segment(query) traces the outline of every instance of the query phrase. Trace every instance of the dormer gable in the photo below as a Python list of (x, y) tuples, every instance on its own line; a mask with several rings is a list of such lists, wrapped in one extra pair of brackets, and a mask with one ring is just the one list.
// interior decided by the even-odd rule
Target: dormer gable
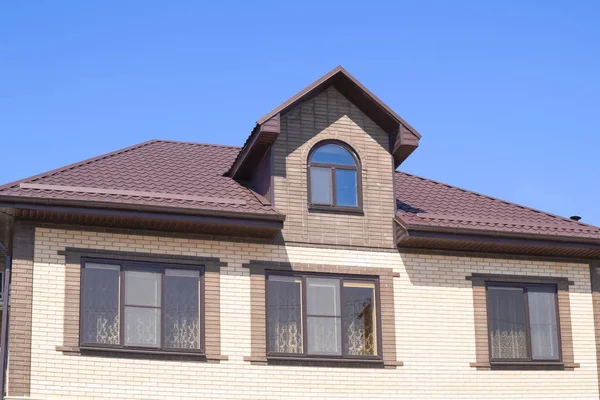
[(396, 169), (418, 146), (421, 136), (418, 132), (342, 67), (338, 66), (259, 119), (228, 173), (234, 179), (242, 181), (251, 181), (255, 170), (281, 132), (281, 117), (302, 104), (312, 99), (327, 89), (332, 86), (389, 135), (389, 150), (393, 157)]

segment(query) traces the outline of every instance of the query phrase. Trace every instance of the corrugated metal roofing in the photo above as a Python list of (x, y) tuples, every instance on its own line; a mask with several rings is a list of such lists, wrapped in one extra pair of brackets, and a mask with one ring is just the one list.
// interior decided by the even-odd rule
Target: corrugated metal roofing
[(501, 233), (535, 234), (596, 239), (600, 239), (600, 229), (593, 226), (484, 195), (432, 180), (401, 172), (396, 172), (396, 180), (397, 216), (402, 225), (407, 228), (424, 227), (434, 227), (477, 230)]
[[(19, 198), (29, 200), (73, 200), (97, 204), (156, 206), (179, 209), (253, 214), (257, 216), (279, 215), (276, 209), (258, 198), (256, 194), (230, 177), (224, 176), (238, 155), (241, 148), (237, 147), (159, 140), (152, 140), (134, 146), (9, 184), (0, 187), (0, 198)], [(397, 219), (407, 228), (416, 227), (466, 229), (499, 233), (511, 233), (559, 236), (587, 239), (600, 239), (600, 229), (586, 224), (402, 172), (396, 172)]]

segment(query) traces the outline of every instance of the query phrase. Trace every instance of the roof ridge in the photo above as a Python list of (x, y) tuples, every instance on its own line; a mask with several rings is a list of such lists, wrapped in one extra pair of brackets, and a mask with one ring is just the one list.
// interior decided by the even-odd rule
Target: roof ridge
[(28, 181), (32, 181), (51, 176), (88, 164), (127, 152), (131, 151), (159, 142), (160, 140), (153, 139), (143, 142), (114, 151), (93, 157), (58, 168), (25, 178), (2, 185), (0, 185), (0, 191), (17, 186), (21, 183)]
[(532, 211), (552, 217), (560, 220), (566, 222), (596, 229), (600, 229), (600, 228), (594, 225), (584, 223), (577, 221), (572, 220), (568, 218), (554, 214), (534, 208), (526, 206), (521, 205), (516, 203), (504, 200), (491, 196), (487, 195), (460, 187), (452, 185), (442, 182), (428, 178), (423, 177), (405, 172), (396, 170), (395, 173), (402, 174), (420, 179), (426, 180), (436, 184), (445, 186), (453, 189), (457, 189), (466, 192), (506, 204), (514, 206), (527, 210)]

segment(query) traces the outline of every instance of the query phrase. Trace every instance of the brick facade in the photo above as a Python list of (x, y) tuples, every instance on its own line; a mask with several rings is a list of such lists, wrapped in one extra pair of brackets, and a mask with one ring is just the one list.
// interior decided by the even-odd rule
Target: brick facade
[[(251, 399), (306, 398), (353, 399), (402, 398), (408, 399), (457, 398), (487, 399), (502, 398), (598, 398), (598, 382), (593, 308), (589, 265), (546, 261), (484, 258), (317, 248), (248, 243), (47, 228), (37, 228), (35, 232), (35, 251), (32, 275), (13, 275), (13, 288), (31, 282), (31, 359), (29, 392), (15, 392), (9, 380), (9, 396), (28, 396), (37, 399), (145, 399), (240, 398)], [(221, 354), (229, 358), (217, 364), (194, 360), (176, 360), (94, 354), (71, 355), (56, 349), (64, 343), (66, 249), (71, 247), (102, 250), (180, 256), (218, 258), (227, 265), (220, 268), (220, 330)], [(257, 365), (243, 359), (252, 355), (251, 280), (250, 269), (244, 266), (254, 260), (268, 260), (272, 262), (393, 269), (394, 332), (397, 359), (405, 364), (392, 369), (378, 369), (355, 367)], [(479, 273), (564, 277), (573, 282), (569, 289), (574, 361), (581, 367), (570, 370), (479, 370), (469, 365), (476, 360), (473, 294), (472, 283), (465, 277)], [(8, 375), (16, 376), (14, 368)]]
[[(274, 152), (274, 204), (286, 217), (283, 235), (286, 242), (304, 242), (390, 248), (395, 247), (393, 221), (395, 208), (393, 182), (393, 161), (389, 149), (390, 136), (334, 88), (330, 87), (310, 101), (281, 117), (281, 133), (273, 146)], [(312, 146), (325, 139), (339, 139), (352, 147), (360, 159), (362, 167), (363, 215), (336, 214), (321, 212), (309, 212), (307, 205), (307, 159)]]
[(14, 225), (12, 270), (9, 319), (10, 317), (8, 376), (8, 394), (15, 396), (28, 396), (30, 388), (33, 313), (32, 308), (32, 291), (34, 264), (34, 240), (35, 228), (33, 223), (19, 221)]

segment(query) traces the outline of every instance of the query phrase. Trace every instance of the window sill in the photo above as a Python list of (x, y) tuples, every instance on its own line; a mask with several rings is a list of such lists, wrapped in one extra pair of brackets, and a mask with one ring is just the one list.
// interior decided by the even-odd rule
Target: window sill
[(309, 212), (323, 213), (344, 214), (355, 215), (360, 216), (364, 216), (364, 212), (361, 208), (357, 207), (338, 207), (322, 205), (311, 205), (307, 208)]
[(540, 362), (530, 361), (526, 362), (512, 361), (507, 361), (503, 362), (488, 362), (481, 363), (473, 362), (469, 365), (479, 370), (572, 370), (580, 367), (580, 363), (570, 363), (546, 361)]
[(177, 359), (177, 360), (188, 359), (199, 361), (216, 362), (228, 360), (228, 356), (216, 355), (208, 355), (200, 353), (180, 351), (166, 351), (139, 349), (117, 348), (86, 346), (74, 347), (56, 346), (56, 350), (65, 354), (78, 355), (88, 355), (125, 356), (130, 356), (138, 358)]
[(287, 365), (296, 366), (339, 367), (346, 368), (350, 367), (359, 368), (393, 368), (404, 365), (402, 361), (393, 361), (378, 359), (347, 359), (311, 357), (295, 357), (275, 356), (261, 357), (252, 356), (248, 357), (244, 357), (244, 361), (251, 362), (252, 364), (273, 365)]

